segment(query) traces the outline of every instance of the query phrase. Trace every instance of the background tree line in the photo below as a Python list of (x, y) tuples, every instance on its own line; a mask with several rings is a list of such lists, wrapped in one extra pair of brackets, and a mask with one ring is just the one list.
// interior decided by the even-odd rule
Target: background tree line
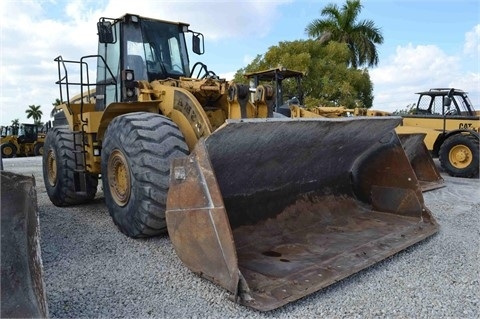
[[(264, 70), (281, 66), (305, 73), (302, 85), (305, 98), (304, 102), (307, 107), (323, 105), (324, 106), (345, 106), (349, 108), (360, 107), (371, 107), (373, 102), (373, 86), (367, 68), (378, 65), (378, 54), (376, 45), (383, 43), (383, 36), (372, 20), (363, 20), (357, 21), (362, 7), (360, 0), (348, 0), (341, 8), (335, 4), (328, 4), (321, 12), (322, 18), (316, 19), (307, 25), (305, 30), (310, 38), (306, 40), (286, 41), (270, 47), (266, 53), (257, 55), (255, 59), (245, 67), (238, 70), (234, 77), (234, 81), (241, 83), (247, 83), (243, 73)], [(285, 94), (284, 100), (296, 94), (295, 85), (285, 80), (283, 86)]]

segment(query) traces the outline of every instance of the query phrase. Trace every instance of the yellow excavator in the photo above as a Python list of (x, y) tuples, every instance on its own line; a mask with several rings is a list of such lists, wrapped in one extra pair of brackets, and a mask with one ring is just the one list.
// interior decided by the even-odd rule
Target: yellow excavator
[[(226, 288), (239, 303), (264, 311), (274, 309), (336, 282), (398, 252), (436, 233), (439, 227), (424, 202), (420, 185), (395, 130), (402, 120), (398, 117), (290, 119), (273, 112), (275, 90), (269, 85), (258, 85), (250, 101), (250, 87), (221, 79), (201, 61), (190, 66), (186, 37), (191, 36), (191, 50), (198, 55), (204, 52), (203, 34), (188, 29), (190, 25), (127, 14), (117, 19), (101, 17), (98, 22), (98, 53), (73, 61), (57, 57), (61, 101), (44, 145), (43, 170), (46, 192), (54, 205), (65, 206), (86, 203), (95, 197), (99, 179), (102, 183), (106, 206), (114, 222), (123, 233), (133, 238), (168, 234), (179, 257), (192, 271)], [(90, 81), (89, 65), (96, 62), (96, 81)], [(72, 98), (73, 89), (80, 91), (80, 97)], [(80, 81), (73, 80), (72, 75), (79, 75)]]

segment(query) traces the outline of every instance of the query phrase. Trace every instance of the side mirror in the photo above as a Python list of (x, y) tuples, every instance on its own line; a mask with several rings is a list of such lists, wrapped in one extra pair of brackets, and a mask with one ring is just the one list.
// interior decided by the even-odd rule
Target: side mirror
[(113, 29), (112, 26), (111, 22), (107, 21), (101, 21), (97, 23), (97, 27), (99, 39), (100, 44), (101, 43), (114, 43)]
[(192, 42), (192, 48), (193, 52), (199, 55), (205, 54), (204, 53), (204, 41), (203, 34), (199, 33), (193, 33)]
[(451, 104), (452, 100), (450, 97), (446, 96), (445, 98), (444, 96), (444, 102), (443, 102), (445, 107), (449, 108)]
[(453, 96), (455, 89), (451, 88), (453, 89), (450, 89), (448, 95), (446, 95), (450, 98), (453, 98)]

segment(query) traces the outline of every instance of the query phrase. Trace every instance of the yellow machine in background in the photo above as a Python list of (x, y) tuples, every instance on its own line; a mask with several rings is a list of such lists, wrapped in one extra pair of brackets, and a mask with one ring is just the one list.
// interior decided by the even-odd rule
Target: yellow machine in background
[[(433, 157), (438, 157), (444, 170), (452, 176), (461, 177), (478, 177), (480, 164), (479, 148), (480, 116), (480, 111), (476, 111), (468, 96), (467, 92), (452, 88), (436, 88), (420, 92), (416, 107), (407, 114), (399, 114), (402, 118), (402, 124), (396, 129), (397, 133), (406, 136), (410, 136), (414, 134), (423, 134), (426, 147)], [(289, 117), (297, 118), (322, 117), (333, 118), (349, 116), (392, 116), (392, 112), (362, 108), (348, 109), (342, 106), (336, 107), (321, 106), (310, 108), (305, 108), (302, 101), (301, 81), (303, 73), (281, 67), (263, 71), (246, 73), (245, 77), (252, 80), (254, 86), (261, 84), (270, 83), (275, 88), (274, 111)], [(283, 93), (282, 82), (287, 79), (294, 79), (297, 85), (297, 96), (290, 100), (283, 101)], [(421, 146), (415, 147), (420, 151)]]
[[(257, 85), (251, 102), (249, 87), (220, 79), (201, 62), (190, 65), (185, 35), (192, 34), (192, 52), (203, 54), (203, 35), (190, 30), (187, 24), (159, 20), (128, 14), (117, 19), (101, 18), (97, 24), (99, 37), (98, 54), (71, 61), (58, 57), (60, 98), (67, 103), (59, 105), (45, 142), (43, 161), (44, 182), (49, 198), (57, 206), (67, 206), (88, 202), (95, 197), (100, 175), (107, 207), (114, 222), (122, 232), (131, 237), (145, 237), (168, 233), (179, 257), (192, 271), (228, 289), (238, 302), (260, 310), (271, 310), (332, 284), (434, 234), (439, 228), (424, 202), (417, 178), (394, 130), (402, 119), (393, 117), (307, 119), (275, 118), (275, 90), (269, 85)], [(88, 62), (93, 60), (97, 64), (96, 83), (88, 82)], [(70, 91), (75, 88), (82, 92), (79, 97), (71, 98)], [(73, 74), (83, 74), (79, 83), (68, 77)], [(66, 72), (72, 66), (79, 69)]]
[(426, 133), (425, 143), (434, 157), (438, 157), (443, 168), (452, 176), (465, 177), (478, 177), (480, 162), (479, 150), (480, 130), (480, 111), (475, 110), (466, 92), (451, 88), (435, 88), (428, 91), (419, 92), (419, 98), (416, 107), (411, 114), (403, 115), (402, 127), (397, 128), (397, 132)]
[[(298, 71), (292, 70), (282, 67), (246, 73), (245, 77), (250, 80), (251, 90), (259, 85), (266, 83), (271, 84), (275, 92), (273, 111), (281, 116), (296, 118), (316, 118), (320, 117), (329, 118), (335, 118), (357, 116), (387, 116), (392, 115), (387, 112), (363, 108), (349, 109), (342, 107), (325, 107), (305, 108), (303, 105), (303, 94), (301, 84), (303, 73)], [(421, 132), (419, 133), (406, 132), (399, 134), (402, 144), (423, 191), (436, 189), (445, 186), (444, 181), (423, 141), (426, 134)], [(294, 81), (293, 86), (296, 90), (295, 95), (286, 101), (284, 101), (284, 96), (283, 81), (290, 79)], [(255, 97), (253, 94), (250, 100), (254, 101)]]
[[(444, 170), (452, 176), (461, 177), (478, 177), (480, 162), (479, 152), (480, 112), (475, 110), (466, 92), (451, 88), (439, 88), (417, 93), (420, 97), (415, 108), (408, 114), (402, 114), (402, 124), (396, 128), (396, 132), (401, 135), (418, 134), (425, 134), (424, 143), (433, 157), (438, 157)], [(391, 113), (382, 111), (357, 108), (353, 110), (342, 107), (321, 107), (306, 109), (299, 106), (292, 106), (292, 117), (314, 117), (318, 116), (327, 117), (360, 116), (391, 116)]]
[(1, 146), (2, 158), (9, 158), (17, 156), (28, 156), (33, 155), (37, 156), (43, 154), (43, 147), (46, 133), (39, 129), (38, 125), (22, 123), (17, 127), (6, 126), (2, 127)]

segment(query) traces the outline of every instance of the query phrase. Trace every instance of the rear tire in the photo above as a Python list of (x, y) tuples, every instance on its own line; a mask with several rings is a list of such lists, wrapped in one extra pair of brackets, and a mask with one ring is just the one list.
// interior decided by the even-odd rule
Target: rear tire
[(102, 179), (106, 205), (115, 224), (126, 235), (134, 238), (155, 236), (166, 232), (165, 209), (170, 176), (170, 169), (171, 161), (175, 158), (188, 155), (189, 151), (182, 135), (175, 123), (163, 116), (151, 113), (138, 112), (122, 115), (114, 118), (108, 127), (103, 139), (102, 154)]
[(1, 147), (2, 157), (5, 158), (11, 158), (16, 156), (17, 150), (16, 146), (13, 144), (9, 142), (8, 143), (2, 144)]
[(74, 171), (75, 167), (73, 133), (67, 126), (53, 127), (47, 134), (44, 145), (43, 160), (43, 172), (44, 182), (49, 198), (53, 204), (60, 207), (81, 204), (91, 201), (95, 196), (98, 184), (98, 176), (95, 174), (87, 174), (86, 179), (86, 194), (80, 194), (75, 191)]
[(440, 147), (439, 155), (439, 159), (444, 170), (450, 175), (456, 177), (464, 177), (466, 178), (478, 176), (479, 172), (479, 140), (472, 135), (457, 134), (447, 138)]

